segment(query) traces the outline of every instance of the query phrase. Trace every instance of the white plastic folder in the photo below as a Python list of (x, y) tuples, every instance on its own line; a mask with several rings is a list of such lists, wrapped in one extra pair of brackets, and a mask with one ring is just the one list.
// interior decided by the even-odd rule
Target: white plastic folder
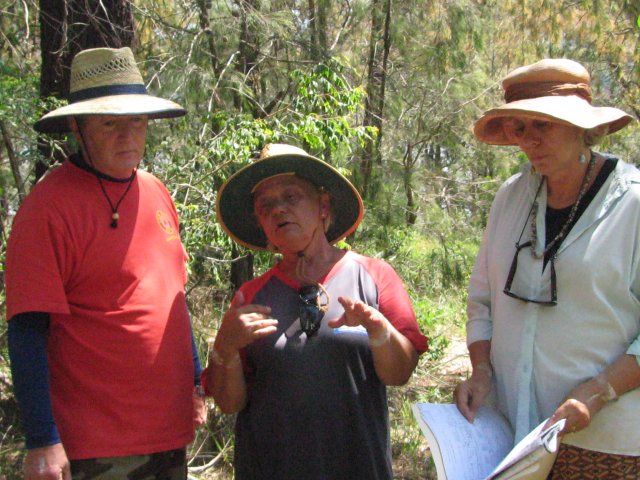
[(497, 409), (485, 405), (480, 408), (472, 425), (460, 413), (455, 404), (420, 403), (413, 405), (413, 413), (429, 445), (439, 480), (544, 480), (552, 467), (557, 453), (560, 432), (564, 426), (564, 419), (543, 431), (545, 420), (514, 447), (514, 436), (507, 420)]

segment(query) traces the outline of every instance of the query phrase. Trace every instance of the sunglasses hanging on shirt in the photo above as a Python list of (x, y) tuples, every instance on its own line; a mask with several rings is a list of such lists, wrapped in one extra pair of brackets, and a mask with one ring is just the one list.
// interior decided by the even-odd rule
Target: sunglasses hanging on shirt
[[(328, 306), (328, 294), (325, 289), (318, 285), (309, 285), (301, 287), (298, 291), (298, 295), (302, 303), (299, 310), (299, 318), (302, 331), (309, 337), (315, 335), (319, 329), (323, 318)], [(321, 296), (324, 292), (327, 298), (327, 303), (321, 304)]]

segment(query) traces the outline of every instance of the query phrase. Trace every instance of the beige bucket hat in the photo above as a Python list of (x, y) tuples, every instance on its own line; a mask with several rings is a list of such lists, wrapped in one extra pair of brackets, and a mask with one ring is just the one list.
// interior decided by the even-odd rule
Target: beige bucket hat
[(502, 123), (506, 117), (521, 116), (539, 118), (587, 129), (605, 125), (609, 126), (606, 134), (614, 133), (627, 125), (634, 118), (620, 109), (609, 107), (596, 107), (591, 104), (590, 76), (587, 70), (579, 63), (566, 59), (544, 59), (532, 64), (518, 68), (510, 72), (501, 83), (504, 91), (505, 104), (487, 111), (474, 124), (474, 134), (482, 142), (494, 145), (513, 145), (514, 143), (507, 138), (503, 130)]
[(363, 202), (357, 190), (348, 179), (332, 166), (308, 154), (303, 150), (295, 146), (283, 144), (267, 144), (262, 150), (259, 158), (230, 177), (219, 189), (217, 197), (217, 217), (224, 230), (238, 243), (254, 250), (268, 250), (268, 240), (254, 215), (253, 206), (253, 195), (260, 184), (266, 180), (275, 176), (292, 174), (322, 188), (330, 194), (331, 200), (333, 221), (326, 232), (327, 241), (333, 244), (353, 233), (363, 218), (364, 210)]
[(73, 59), (71, 69), (69, 104), (48, 113), (38, 120), (34, 125), (35, 130), (42, 133), (64, 133), (69, 131), (68, 117), (95, 115), (147, 115), (151, 118), (168, 118), (186, 115), (186, 110), (174, 102), (157, 97), (148, 94), (142, 77), (130, 48), (125, 47), (120, 49), (106, 48), (87, 49), (80, 52)]

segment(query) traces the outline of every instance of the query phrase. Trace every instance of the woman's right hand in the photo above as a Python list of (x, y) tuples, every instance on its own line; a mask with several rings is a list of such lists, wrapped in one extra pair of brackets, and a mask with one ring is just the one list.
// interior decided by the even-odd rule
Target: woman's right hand
[(231, 308), (225, 313), (220, 328), (216, 337), (214, 348), (225, 357), (229, 357), (234, 355), (242, 348), (248, 345), (258, 339), (270, 335), (276, 331), (278, 322), (276, 319), (270, 318), (271, 308), (264, 305), (252, 304), (244, 305), (244, 297), (241, 291), (238, 292)]
[(458, 385), (454, 392), (454, 396), (456, 404), (460, 412), (469, 422), (473, 423), (476, 414), (478, 410), (491, 390), (492, 386), (492, 382), (493, 370), (488, 362), (482, 362), (474, 367), (472, 376)]
[(221, 411), (225, 413), (236, 413), (243, 409), (246, 404), (248, 395), (239, 351), (256, 340), (272, 334), (276, 332), (278, 321), (270, 317), (271, 309), (267, 306), (255, 304), (244, 305), (244, 296), (240, 290), (223, 318), (210, 353), (210, 365), (205, 369), (206, 375), (206, 383)]

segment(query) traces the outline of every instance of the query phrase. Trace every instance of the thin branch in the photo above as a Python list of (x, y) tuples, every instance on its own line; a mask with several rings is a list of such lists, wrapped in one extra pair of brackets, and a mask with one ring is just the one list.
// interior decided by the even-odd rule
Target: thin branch
[(352, 12), (350, 0), (346, 0), (345, 2), (347, 6), (346, 10), (347, 10), (346, 18), (336, 34), (334, 41), (329, 48), (330, 52), (334, 50), (342, 34), (351, 22), (352, 16), (349, 12)]
[(16, 157), (8, 125), (2, 120), (0, 120), (0, 129), (7, 154), (8, 155), (11, 168), (17, 190), (20, 203), (24, 200), (26, 194), (24, 186), (24, 181), (21, 175), (17, 155)]

